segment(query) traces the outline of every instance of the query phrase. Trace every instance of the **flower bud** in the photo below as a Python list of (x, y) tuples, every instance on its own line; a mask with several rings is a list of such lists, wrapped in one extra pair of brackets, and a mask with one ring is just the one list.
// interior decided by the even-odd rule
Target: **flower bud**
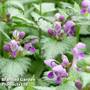
[(15, 32), (14, 30), (12, 34), (13, 36), (17, 41), (19, 38), (19, 31), (15, 30)]
[(21, 31), (23, 32), (19, 32), (19, 38), (22, 39), (24, 38), (25, 34), (25, 32)]
[(62, 14), (59, 18), (62, 22), (65, 18)]
[(53, 30), (52, 29), (48, 29), (48, 33), (49, 35), (53, 35)]
[(56, 13), (55, 16), (55, 20), (59, 20), (61, 15), (60, 13)]
[(83, 8), (84, 8), (88, 7), (89, 0), (83, 0), (81, 4)]
[(76, 80), (75, 82), (75, 86), (76, 86), (78, 90), (82, 90), (82, 84), (80, 80)]
[(33, 47), (32, 46), (29, 50), (33, 55), (36, 51), (37, 50)]
[(3, 48), (5, 51), (9, 52), (10, 50), (10, 45), (9, 44), (5, 44)]
[(61, 65), (64, 67), (67, 67), (65, 66), (69, 65), (69, 61), (67, 57), (68, 56), (62, 55), (62, 59), (63, 61)]

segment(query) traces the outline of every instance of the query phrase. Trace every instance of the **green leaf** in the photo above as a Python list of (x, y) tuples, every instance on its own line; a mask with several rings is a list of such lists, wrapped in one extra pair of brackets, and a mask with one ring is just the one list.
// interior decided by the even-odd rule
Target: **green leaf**
[(70, 37), (67, 38), (61, 41), (57, 41), (57, 40), (45, 37), (42, 39), (42, 45), (43, 43), (42, 47), (43, 51), (44, 49), (45, 51), (44, 57), (47, 59), (51, 58), (55, 58), (58, 54), (62, 54), (67, 52), (72, 50), (70, 49), (75, 45), (76, 41), (76, 38)]
[(83, 70), (83, 71), (88, 72), (90, 73), (90, 56), (88, 55), (86, 55), (83, 60), (79, 61), (78, 60), (77, 66)]
[(17, 87), (12, 90), (24, 90), (24, 87), (20, 86), (21, 87)]
[(1, 32), (9, 42), (11, 40), (9, 36), (2, 30), (0, 30), (0, 34)]
[[(1, 73), (3, 77), (16, 77), (23, 76), (25, 73), (25, 71), (26, 73), (30, 65), (30, 62), (28, 58), (22, 57), (21, 58), (13, 59), (7, 59), (1, 58), (0, 61), (0, 67)], [(22, 58), (23, 58), (23, 59), (22, 60)]]
[(80, 76), (79, 77), (79, 73), (75, 70), (77, 69), (70, 69), (69, 74), (69, 78), (73, 81), (77, 80)]
[(73, 81), (69, 81), (65, 83), (63, 83), (59, 86), (55, 89), (57, 90), (77, 90), (76, 86), (75, 88), (75, 83)]
[(33, 61), (31, 65), (30, 72), (34, 74), (36, 77), (37, 78), (39, 78), (43, 71), (45, 67), (44, 68), (44, 63), (43, 62), (39, 57), (39, 60), (37, 56), (37, 59)]
[(0, 85), (0, 90), (7, 90), (4, 86)]
[(41, 16), (37, 13), (35, 12), (31, 12), (31, 16), (33, 17), (35, 21), (38, 21)]
[[(57, 10), (55, 8), (55, 4), (53, 3), (42, 3), (41, 6), (41, 12), (44, 13), (51, 12)], [(40, 12), (40, 5), (34, 4), (33, 4), (36, 9)]]
[(18, 9), (24, 12), (24, 7), (21, 2), (20, 4), (20, 1), (18, 1), (14, 0), (16, 1), (12, 0), (8, 0), (6, 3), (7, 7), (13, 7)]
[(83, 83), (83, 87), (84, 87), (88, 84), (90, 84), (90, 73), (82, 72), (81, 71), (80, 75), (82, 79)]
[(25, 90), (36, 90), (34, 89), (35, 83), (35, 78), (33, 77), (30, 79), (33, 81), (30, 81)]
[(81, 38), (81, 41), (85, 43), (86, 45), (86, 52), (89, 53), (90, 53), (90, 38)]
[(34, 88), (37, 90), (56, 90), (56, 88), (54, 87), (47, 87), (35, 86)]

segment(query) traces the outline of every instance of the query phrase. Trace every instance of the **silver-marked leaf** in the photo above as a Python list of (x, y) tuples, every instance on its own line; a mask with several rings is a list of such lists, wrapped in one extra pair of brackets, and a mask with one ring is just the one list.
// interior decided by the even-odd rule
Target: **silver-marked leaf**
[(57, 41), (57, 40), (45, 37), (42, 39), (43, 46), (42, 44), (42, 48), (45, 52), (44, 56), (45, 56), (46, 59), (53, 58), (55, 58), (58, 54), (62, 54), (67, 52), (70, 51), (73, 46), (74, 46), (76, 42), (76, 38), (72, 37), (69, 37), (65, 39), (62, 41)]

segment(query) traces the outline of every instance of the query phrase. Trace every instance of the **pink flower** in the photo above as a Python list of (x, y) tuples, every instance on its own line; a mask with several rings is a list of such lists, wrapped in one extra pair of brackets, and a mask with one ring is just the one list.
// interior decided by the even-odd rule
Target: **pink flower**
[(64, 67), (67, 67), (65, 66), (69, 65), (69, 61), (67, 57), (68, 56), (62, 55), (62, 60), (64, 61), (60, 64)]
[(86, 45), (83, 43), (78, 43), (72, 50), (73, 55), (75, 59), (82, 60), (84, 57), (85, 56), (83, 51), (80, 49), (85, 49)]
[(47, 59), (49, 60), (45, 60), (44, 62), (47, 66), (51, 67), (51, 68), (56, 66), (57, 65), (55, 60), (53, 59)]
[(89, 3), (89, 0), (83, 0), (81, 4), (83, 8), (84, 8), (88, 7)]

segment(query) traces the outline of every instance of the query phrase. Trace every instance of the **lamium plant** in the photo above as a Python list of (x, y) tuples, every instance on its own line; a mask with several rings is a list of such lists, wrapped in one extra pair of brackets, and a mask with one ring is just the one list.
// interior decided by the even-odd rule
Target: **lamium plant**
[(0, 0), (0, 90), (90, 90), (90, 27), (90, 0)]

